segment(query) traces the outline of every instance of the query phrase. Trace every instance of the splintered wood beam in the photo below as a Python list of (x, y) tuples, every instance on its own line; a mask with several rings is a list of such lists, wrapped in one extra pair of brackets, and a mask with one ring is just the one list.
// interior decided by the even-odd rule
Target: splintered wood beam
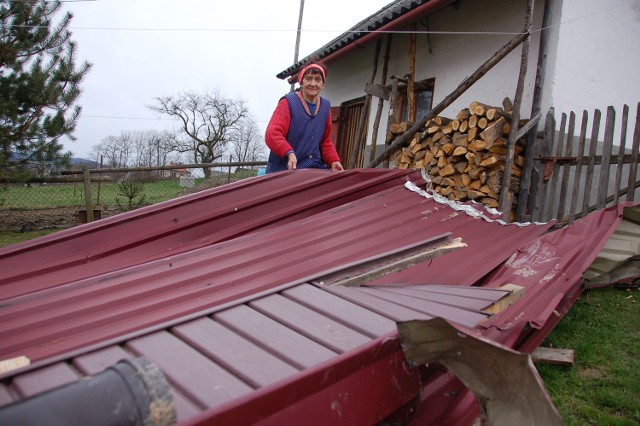
[(430, 110), (425, 116), (415, 122), (413, 126), (402, 135), (397, 138), (379, 155), (371, 162), (366, 167), (375, 167), (383, 161), (387, 160), (393, 153), (410, 141), (415, 133), (422, 130), (427, 121), (441, 113), (444, 109), (450, 105), (464, 93), (476, 82), (526, 39), (530, 35), (527, 33), (522, 33), (517, 35), (500, 49), (495, 54), (479, 67), (468, 77), (452, 92), (435, 107)]
[(450, 239), (450, 232), (427, 239), (422, 242), (404, 247), (347, 265), (341, 266), (338, 270), (330, 271), (313, 281), (323, 285), (336, 286), (359, 286), (392, 273), (399, 271), (442, 255), (467, 246), (460, 238)]
[(505, 290), (510, 292), (497, 301), (486, 307), (483, 311), (488, 313), (495, 314), (500, 312), (507, 308), (515, 303), (523, 297), (525, 293), (525, 288), (514, 284), (507, 284), (499, 288), (499, 290)]

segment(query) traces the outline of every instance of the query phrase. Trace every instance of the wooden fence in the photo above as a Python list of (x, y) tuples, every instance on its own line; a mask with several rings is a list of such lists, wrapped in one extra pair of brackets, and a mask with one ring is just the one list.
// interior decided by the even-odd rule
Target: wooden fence
[(616, 120), (616, 110), (612, 107), (608, 107), (604, 124), (603, 141), (599, 140), (602, 118), (601, 111), (595, 110), (590, 118), (587, 111), (583, 111), (582, 117), (579, 122), (575, 113), (562, 114), (558, 124), (552, 108), (547, 115), (543, 140), (536, 145), (525, 217), (521, 219), (542, 222), (554, 219), (569, 223), (578, 218), (583, 217), (591, 211), (623, 201), (637, 201), (636, 191), (640, 184), (638, 176), (638, 157), (640, 133), (640, 103), (638, 103), (634, 130), (631, 143), (627, 143), (629, 108), (625, 105), (619, 120)]

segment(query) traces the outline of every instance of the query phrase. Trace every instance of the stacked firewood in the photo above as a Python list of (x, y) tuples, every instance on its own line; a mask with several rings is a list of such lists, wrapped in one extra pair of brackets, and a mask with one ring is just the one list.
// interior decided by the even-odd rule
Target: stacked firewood
[[(396, 168), (413, 168), (424, 169), (432, 181), (434, 191), (450, 199), (460, 201), (474, 200), (482, 203), (489, 207), (498, 207), (498, 203), (505, 166), (508, 136), (511, 128), (511, 114), (503, 109), (472, 101), (469, 107), (460, 111), (455, 119), (438, 116), (425, 123), (425, 130), (416, 134), (408, 146), (397, 152), (393, 160)], [(516, 142), (510, 189), (514, 194), (518, 191), (519, 182), (524, 161), (525, 140), (523, 139)], [(407, 122), (391, 126), (390, 133), (403, 134), (407, 127)]]

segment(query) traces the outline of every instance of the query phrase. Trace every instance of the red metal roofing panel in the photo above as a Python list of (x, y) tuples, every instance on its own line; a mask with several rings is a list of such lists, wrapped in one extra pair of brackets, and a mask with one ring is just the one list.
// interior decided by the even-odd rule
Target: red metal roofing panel
[(20, 295), (128, 267), (148, 261), (204, 247), (283, 222), (289, 223), (350, 202), (401, 184), (408, 180), (424, 182), (416, 170), (387, 170), (377, 169), (355, 170), (338, 173), (322, 170), (310, 169), (266, 175), (237, 182), (122, 214), (0, 249), (0, 296), (4, 298)]
[[(33, 371), (1, 382), (15, 391), (24, 381), (36, 376), (49, 381), (61, 377), (53, 371), (78, 371), (84, 374), (94, 374), (124, 358), (132, 358), (142, 355), (158, 364), (169, 382), (176, 404), (178, 419), (184, 421), (205, 410), (224, 406), (226, 402), (243, 401), (246, 396), (265, 389), (281, 389), (277, 392), (290, 393), (297, 380), (321, 380), (326, 399), (337, 389), (347, 390), (365, 386), (394, 383), (392, 387), (379, 388), (381, 413), (389, 413), (392, 408), (410, 399), (406, 389), (400, 389), (398, 384), (409, 379), (411, 393), (418, 392), (416, 372), (409, 372), (398, 360), (402, 359), (399, 353), (389, 353), (386, 336), (394, 330), (386, 328), (394, 323), (383, 312), (392, 312), (397, 300), (381, 300), (382, 314), (372, 312), (328, 291), (326, 286), (318, 287), (307, 284), (300, 284), (271, 294), (257, 295), (255, 299), (231, 308), (221, 308), (214, 313), (169, 324), (159, 331), (140, 332), (138, 336), (130, 336), (99, 349), (81, 353), (43, 368), (33, 367)], [(457, 297), (457, 306), (474, 310), (478, 299), (474, 293), (482, 294), (487, 306), (505, 293), (497, 290), (467, 289), (468, 297)], [(332, 378), (326, 375), (321, 379), (317, 368), (337, 361), (345, 364), (332, 370), (342, 373)], [(251, 412), (254, 419), (265, 409), (275, 415), (272, 421), (289, 415), (279, 405)], [(310, 389), (288, 396), (301, 403)], [(454, 319), (459, 315), (451, 309), (447, 318)], [(376, 348), (373, 354), (362, 352), (371, 346)], [(350, 396), (344, 403), (354, 404)], [(322, 303), (313, 305), (312, 298)], [(346, 289), (354, 294), (358, 289)], [(263, 311), (259, 313), (250, 306)]]
[[(398, 185), (334, 208), (211, 245), (20, 296), (3, 298), (0, 310), (0, 358), (27, 354), (39, 363), (1, 376), (0, 398), (22, 398), (17, 390), (34, 373), (53, 383), (68, 372), (97, 369), (122, 355), (132, 357), (143, 355), (160, 365), (173, 391), (180, 421), (187, 424), (214, 421), (218, 424), (262, 422), (282, 423), (305, 416), (320, 424), (373, 423), (381, 420), (417, 396), (420, 374), (407, 367), (394, 332), (384, 334), (389, 321), (417, 319), (437, 315), (474, 329), (491, 339), (524, 348), (550, 330), (550, 326), (563, 314), (580, 292), (580, 275), (619, 222), (620, 208), (595, 213), (567, 229), (540, 236), (549, 226), (520, 227), (502, 224), (454, 209), (407, 187)], [(323, 274), (365, 259), (449, 233), (469, 246), (422, 263), (423, 271), (414, 268), (407, 285), (371, 283), (362, 288), (321, 285)], [(455, 400), (442, 395), (425, 395), (424, 400), (437, 406), (438, 420), (454, 424), (467, 424), (476, 399), (462, 388)], [(521, 302), (477, 325), (473, 322), (488, 317), (479, 308), (505, 294), (497, 286), (520, 279), (527, 289)], [(239, 348), (254, 347), (266, 352), (264, 361), (278, 364), (271, 378), (246, 367), (252, 358), (244, 353), (235, 364), (230, 352), (211, 343), (214, 338)], [(443, 371), (428, 371), (424, 377), (424, 389), (457, 389), (457, 380)], [(525, 327), (527, 323), (541, 327), (533, 334)], [(440, 260), (440, 273), (430, 268)], [(509, 259), (493, 276), (490, 272)], [(536, 273), (528, 275), (527, 262)]]
[(338, 353), (302, 335), (271, 318), (245, 305), (241, 305), (214, 314), (214, 319), (234, 330), (240, 335), (252, 340), (297, 368), (304, 369), (333, 358)]
[(299, 370), (243, 337), (228, 329), (219, 323), (207, 318), (202, 318), (176, 327), (172, 330), (174, 334), (230, 371), (255, 388), (262, 387), (295, 373)]
[[(539, 226), (518, 227), (490, 222), (454, 211), (448, 206), (426, 199), (399, 184), (391, 188), (324, 212), (218, 243), (175, 255), (16, 297), (4, 297), (0, 317), (4, 327), (0, 332), (0, 357), (27, 356), (34, 361), (207, 309), (284, 284), (304, 281), (333, 268), (430, 239), (449, 231), (467, 243), (464, 229), (472, 224), (490, 234), (501, 235), (500, 255), (483, 262), (470, 273), (483, 276), (512, 253), (505, 242), (515, 243), (547, 228)], [(440, 270), (437, 283), (457, 283), (449, 275), (460, 269), (448, 264), (448, 268)], [(33, 278), (38, 282), (47, 281), (45, 274)], [(4, 295), (6, 287), (14, 288), (13, 282), (1, 286)], [(333, 174), (325, 174), (325, 179), (333, 181)], [(315, 175), (309, 174), (315, 183), (320, 179)], [(457, 252), (468, 252), (468, 247)], [(440, 257), (452, 256), (455, 252)]]

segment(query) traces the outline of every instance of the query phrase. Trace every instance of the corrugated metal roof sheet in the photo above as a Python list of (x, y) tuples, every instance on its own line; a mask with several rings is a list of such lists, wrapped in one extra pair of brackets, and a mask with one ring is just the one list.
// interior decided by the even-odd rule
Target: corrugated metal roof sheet
[[(474, 270), (464, 274), (467, 286), (489, 272), (508, 257), (517, 241), (543, 232), (547, 227), (535, 225), (520, 227), (490, 222), (461, 213), (455, 213), (447, 206), (425, 198), (397, 183), (394, 187), (312, 216), (254, 232), (230, 240), (131, 266), (131, 258), (124, 264), (113, 263), (113, 271), (54, 286), (46, 274), (37, 274), (32, 280), (50, 286), (25, 294), (32, 286), (29, 277), (2, 285), (3, 307), (0, 312), (3, 327), (0, 331), (0, 358), (25, 355), (34, 361), (198, 312), (282, 285), (309, 280), (334, 268), (430, 239), (449, 231), (471, 246), (458, 251), (476, 250), (476, 238), (483, 245), (487, 234), (500, 238), (501, 244), (494, 244), (491, 260), (474, 263)], [(442, 283), (457, 284), (458, 269), (446, 262), (437, 270), (429, 268), (419, 277), (423, 284)], [(312, 200), (318, 201), (325, 185), (311, 187), (304, 182), (319, 180), (315, 173), (299, 173), (298, 183)], [(486, 231), (466, 235), (470, 222)], [(126, 235), (124, 246), (132, 246), (137, 239), (134, 235)], [(235, 193), (244, 200), (244, 186)], [(335, 174), (325, 173), (326, 180), (333, 181)], [(277, 177), (254, 182), (256, 186), (265, 181), (281, 179)], [(458, 262), (463, 255), (457, 255), (450, 262)], [(145, 226), (145, 232), (153, 234), (153, 230)], [(235, 210), (233, 201), (226, 209)], [(64, 269), (53, 275), (64, 276)], [(166, 211), (166, 206), (159, 206), (158, 211)], [(124, 217), (123, 224), (128, 228), (128, 220)]]
[[(451, 406), (445, 411), (450, 420), (468, 416), (474, 401), (447, 372), (434, 370), (422, 375), (406, 368), (394, 329), (395, 321), (441, 316), (513, 347), (525, 348), (542, 334), (533, 335), (526, 325), (548, 332), (580, 292), (581, 275), (617, 225), (622, 207), (595, 213), (565, 229), (544, 235), (550, 225), (511, 226), (495, 221), (496, 215), (477, 206), (445, 205), (415, 187), (424, 183), (416, 173), (387, 170), (355, 170), (347, 172), (301, 171), (276, 174), (153, 207), (106, 222), (82, 226), (57, 239), (49, 237), (0, 252), (0, 258), (17, 260), (30, 251), (68, 248), (76, 256), (86, 250), (92, 234), (113, 237), (124, 251), (135, 245), (138, 234), (119, 233), (120, 225), (129, 232), (131, 221), (162, 242), (145, 241), (156, 250), (147, 257), (143, 253), (111, 263), (114, 268), (78, 279), (67, 281), (57, 279), (47, 288), (47, 272), (13, 274), (28, 290), (12, 287), (12, 272), (2, 268), (0, 358), (26, 355), (37, 362), (32, 366), (0, 376), (0, 404), (7, 404), (99, 371), (123, 358), (145, 356), (159, 365), (172, 387), (180, 422), (193, 424), (215, 420), (218, 424), (289, 421), (304, 413), (311, 416), (310, 423), (343, 424), (379, 421), (417, 396), (418, 389), (458, 389), (461, 396), (452, 406), (439, 395), (424, 394), (433, 406)], [(323, 286), (322, 277), (336, 269), (423, 242), (431, 243), (447, 236), (461, 239), (467, 246), (357, 288)], [(223, 223), (240, 204), (248, 212), (233, 231), (219, 227), (204, 238), (201, 233), (187, 241), (188, 227), (169, 219), (198, 216), (188, 224), (208, 224), (207, 213), (191, 212), (222, 193), (227, 203), (208, 213)], [(524, 299), (492, 318), (481, 307), (504, 294), (497, 286), (514, 282), (526, 288)], [(267, 193), (303, 203), (299, 208), (278, 197), (274, 213), (252, 206), (251, 197), (259, 204), (268, 201)], [(55, 277), (64, 276), (64, 267), (48, 270)], [(75, 246), (74, 234), (86, 242)], [(444, 410), (432, 408), (426, 418)], [(64, 253), (55, 261), (64, 266)], [(165, 237), (183, 233), (179, 240)], [(367, 392), (366, 405), (359, 394)]]

